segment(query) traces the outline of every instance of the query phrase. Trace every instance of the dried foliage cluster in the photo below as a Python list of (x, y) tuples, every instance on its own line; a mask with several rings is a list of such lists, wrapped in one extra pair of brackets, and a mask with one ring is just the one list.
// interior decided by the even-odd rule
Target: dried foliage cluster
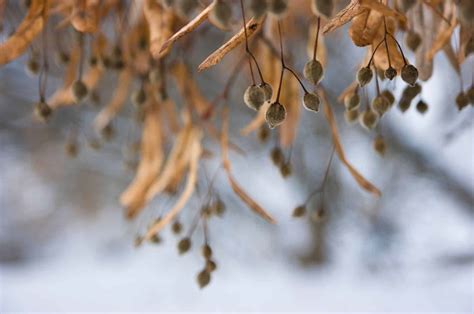
[[(83, 107), (87, 103), (98, 105), (99, 111), (93, 123), (95, 131), (104, 141), (113, 140), (113, 123), (126, 104), (133, 104), (136, 115), (136, 123), (142, 130), (141, 141), (130, 148), (139, 158), (134, 179), (119, 198), (128, 218), (133, 219), (154, 199), (165, 193), (174, 195), (174, 204), (163, 216), (158, 218), (136, 239), (137, 246), (146, 241), (160, 243), (160, 233), (168, 224), (176, 235), (184, 232), (178, 217), (194, 193), (200, 172), (200, 160), (214, 156), (202, 143), (205, 138), (215, 141), (221, 146), (221, 169), (226, 174), (230, 189), (255, 213), (270, 223), (276, 222), (272, 215), (255, 201), (234, 177), (229, 156), (230, 151), (241, 152), (240, 148), (228, 140), (228, 113), (229, 95), (240, 72), (248, 67), (249, 86), (242, 92), (243, 104), (256, 111), (255, 118), (240, 131), (243, 137), (255, 132), (262, 141), (268, 140), (272, 128), (279, 141), (269, 154), (284, 178), (292, 174), (291, 159), (284, 154), (294, 141), (302, 105), (309, 115), (317, 114), (321, 106), (330, 126), (334, 147), (322, 184), (310, 194), (305, 202), (293, 210), (293, 217), (305, 216), (308, 202), (316, 195), (323, 194), (331, 163), (335, 154), (362, 188), (379, 197), (380, 191), (359, 173), (346, 157), (340, 140), (335, 117), (324, 87), (324, 73), (327, 69), (326, 37), (349, 22), (348, 33), (355, 46), (366, 47), (367, 53), (352, 83), (339, 95), (339, 102), (345, 106), (345, 118), (348, 123), (359, 122), (365, 129), (377, 131), (375, 127), (395, 104), (404, 113), (416, 100), (416, 110), (422, 114), (430, 108), (422, 97), (422, 84), (432, 76), (434, 56), (442, 51), (460, 78), (463, 63), (474, 50), (474, 5), (472, 0), (354, 0), (348, 1), (326, 0), (216, 0), (212, 1), (174, 0), (121, 1), (117, 0), (25, 0), (27, 14), (19, 25), (10, 25), (12, 31), (0, 45), (0, 65), (6, 64), (27, 53), (26, 69), (32, 75), (38, 75), (39, 95), (33, 111), (39, 120), (46, 121), (61, 108), (71, 106)], [(224, 57), (233, 58), (235, 66), (225, 77), (222, 92), (211, 100), (198, 88), (199, 73), (195, 73), (187, 60), (193, 52), (193, 43), (204, 35), (207, 27), (214, 27), (233, 34), (198, 65), (198, 72), (206, 71), (220, 64)], [(201, 225), (205, 235), (202, 249), (205, 265), (197, 277), (200, 287), (207, 286), (216, 267), (207, 235), (208, 223), (212, 217), (224, 214), (225, 205), (215, 190), (211, 178), (205, 202), (178, 245), (179, 254), (183, 254), (191, 248), (191, 238), (197, 226)], [(291, 38), (295, 31), (294, 24), (299, 21), (310, 23), (307, 45), (308, 58), (304, 68), (296, 69), (285, 51), (285, 38)], [(64, 71), (63, 83), (52, 95), (46, 95), (48, 77), (53, 53), (56, 65)], [(454, 103), (460, 110), (474, 103), (474, 88), (465, 86), (461, 79), (460, 89)], [(117, 76), (117, 82), (111, 98), (100, 106), (101, 81), (106, 74)], [(72, 157), (79, 151), (78, 134), (67, 140), (66, 151)], [(407, 84), (398, 100), (394, 95), (391, 81), (400, 79)], [(0, 19), (3, 31), (7, 31), (5, 14), (8, 1), (0, 0)], [(374, 149), (383, 155), (386, 149), (383, 137), (375, 135)], [(176, 88), (181, 96), (181, 102), (169, 96), (169, 88)], [(92, 148), (99, 149), (102, 142), (96, 137), (88, 140)], [(324, 213), (320, 206), (313, 216), (321, 218)], [(414, 56), (414, 63), (407, 58), (407, 51)], [(63, 37), (67, 34), (74, 34), (66, 42)], [(139, 87), (132, 90), (137, 81)]]

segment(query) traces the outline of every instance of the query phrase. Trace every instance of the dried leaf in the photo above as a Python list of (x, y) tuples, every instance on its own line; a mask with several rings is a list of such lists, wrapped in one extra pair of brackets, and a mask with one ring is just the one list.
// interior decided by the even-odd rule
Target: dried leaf
[(288, 72), (284, 77), (283, 84), (285, 87), (281, 92), (280, 99), (281, 103), (285, 106), (287, 113), (285, 120), (279, 127), (280, 137), (279, 135), (280, 145), (283, 148), (288, 148), (293, 142), (296, 136), (296, 132), (298, 127), (299, 117), (301, 105), (301, 98), (299, 90), (299, 84), (297, 80), (292, 76), (291, 77)]
[(367, 8), (378, 12), (384, 16), (387, 17), (391, 17), (396, 18), (399, 22), (406, 23), (407, 19), (404, 15), (397, 11), (392, 9), (378, 0), (359, 0), (360, 2), (361, 7)]
[[(433, 43), (431, 49), (426, 53), (426, 57), (428, 61), (432, 61), (435, 55), (438, 51), (442, 50), (445, 45), (449, 44), (452, 35), (454, 31), (458, 24), (456, 20), (456, 18), (453, 14), (453, 19), (451, 20), (451, 24), (449, 27), (445, 28), (439, 32), (438, 33), (437, 37)], [(444, 23), (440, 25), (446, 25)]]
[(352, 20), (356, 16), (364, 11), (359, 2), (359, 0), (352, 0), (345, 8), (340, 11), (324, 26), (322, 30), (323, 34), (328, 33), (344, 25)]
[(145, 18), (148, 24), (150, 39), (150, 52), (155, 59), (159, 59), (165, 55), (170, 51), (170, 46), (166, 49), (162, 50), (163, 45), (173, 34), (173, 28), (176, 18), (172, 10), (166, 10), (160, 6), (158, 2), (150, 0), (145, 0), (143, 8)]
[(86, 0), (84, 1), (75, 1), (72, 12), (71, 25), (79, 32), (94, 33), (98, 30), (99, 18), (99, 7), (100, 3), (99, 0)]

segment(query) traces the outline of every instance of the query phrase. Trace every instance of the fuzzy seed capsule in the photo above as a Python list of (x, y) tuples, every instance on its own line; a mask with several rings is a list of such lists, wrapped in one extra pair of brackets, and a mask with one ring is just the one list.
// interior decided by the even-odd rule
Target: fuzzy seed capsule
[(29, 74), (32, 76), (34, 76), (38, 74), (40, 67), (40, 66), (36, 59), (32, 57), (30, 58), (29, 58), (26, 64), (26, 69), (28, 74)]
[(270, 101), (273, 95), (273, 89), (271, 85), (265, 82), (265, 83), (260, 84), (259, 87), (263, 90), (264, 94), (264, 97), (265, 101)]
[(258, 111), (265, 101), (265, 93), (263, 89), (256, 85), (250, 85), (246, 90), (244, 94), (244, 101), (247, 106), (252, 109)]
[(377, 125), (379, 117), (377, 113), (372, 110), (365, 110), (360, 117), (360, 125), (369, 130), (373, 129), (376, 125)]
[(311, 3), (311, 8), (313, 13), (317, 16), (323, 16), (326, 18), (330, 18), (332, 14), (334, 6), (333, 1), (331, 0), (312, 0)]
[(317, 112), (319, 111), (320, 102), (320, 98), (316, 94), (312, 93), (306, 93), (303, 98), (303, 104), (306, 110)]
[(287, 12), (288, 6), (288, 1), (286, 0), (268, 0), (268, 11), (273, 14), (279, 16), (281, 16)]
[(460, 110), (464, 109), (469, 103), (469, 99), (466, 94), (462, 91), (460, 91), (460, 92), (457, 96), (455, 100), (456, 102), (457, 108)]
[(212, 256), (212, 251), (211, 247), (207, 244), (206, 244), (202, 246), (201, 251), (202, 254), (205, 259), (210, 259)]
[(376, 96), (372, 101), (371, 106), (372, 110), (373, 110), (380, 116), (387, 112), (390, 107), (389, 101), (384, 97), (380, 95), (381, 96)]
[(284, 179), (285, 178), (286, 178), (292, 174), (292, 171), (291, 164), (288, 162), (283, 164), (280, 167), (280, 172)]
[(207, 259), (206, 262), (205, 266), (206, 270), (210, 273), (216, 270), (217, 266), (215, 262), (211, 259)]
[(412, 64), (408, 64), (404, 66), (401, 71), (401, 76), (403, 80), (407, 83), (412, 86), (415, 84), (418, 78), (418, 71), (415, 66), (411, 65)]
[(306, 206), (304, 205), (299, 205), (301, 206), (297, 206), (293, 211), (292, 216), (296, 218), (298, 218), (304, 216), (306, 213)]
[(131, 98), (131, 100), (132, 104), (138, 107), (142, 106), (146, 101), (147, 100), (147, 96), (145, 91), (144, 88), (140, 88), (132, 93)]
[(429, 108), (427, 104), (427, 103), (422, 100), (419, 100), (416, 106), (417, 111), (421, 114), (425, 114), (427, 112)]
[(418, 49), (422, 41), (421, 37), (417, 32), (409, 31), (406, 34), (405, 39), (405, 43), (408, 48), (414, 52)]
[(49, 117), (51, 116), (52, 112), (52, 108), (44, 101), (40, 101), (34, 105), (34, 113), (35, 115), (38, 119), (39, 120), (43, 122), (46, 122)]
[(402, 98), (405, 98), (410, 101), (416, 97), (419, 93), (421, 93), (422, 88), (421, 85), (417, 84), (413, 85), (415, 86), (408, 86), (403, 90), (402, 94)]
[(352, 109), (354, 110), (345, 110), (344, 115), (345, 119), (348, 124), (352, 124), (356, 122), (359, 117), (359, 111), (356, 109)]
[(266, 120), (270, 128), (274, 128), (279, 125), (285, 120), (286, 116), (286, 110), (284, 106), (277, 102), (271, 104), (266, 113)]
[(177, 235), (181, 233), (182, 229), (182, 225), (177, 219), (172, 225), (172, 232)]
[(374, 149), (379, 155), (384, 156), (386, 151), (386, 144), (382, 136), (377, 136), (374, 141), (373, 143), (373, 147)]
[(398, 107), (402, 113), (406, 112), (410, 107), (411, 103), (411, 99), (409, 99), (402, 97), (399, 102)]
[(266, 0), (250, 0), (249, 9), (252, 15), (256, 18), (260, 17), (266, 13), (267, 9), (267, 4)]
[(209, 18), (211, 21), (213, 23), (223, 30), (227, 30), (230, 28), (230, 24), (232, 16), (232, 8), (228, 1), (220, 0), (215, 0), (214, 5), (209, 15)]
[(210, 273), (207, 269), (205, 269), (198, 273), (197, 280), (198, 284), (201, 289), (208, 285), (210, 281), (211, 278)]
[(324, 70), (321, 63), (317, 60), (310, 60), (305, 64), (303, 72), (304, 77), (310, 82), (315, 85), (317, 85), (321, 80), (323, 76), (324, 72)]
[(274, 165), (278, 166), (278, 167), (283, 164), (284, 160), (284, 155), (280, 147), (274, 147), (271, 152), (271, 158)]
[(218, 197), (214, 205), (214, 210), (217, 216), (222, 216), (224, 213), (226, 209), (226, 206), (224, 202), (219, 198)]
[(177, 246), (179, 254), (182, 255), (190, 250), (191, 246), (191, 241), (189, 237), (185, 237), (178, 242), (178, 246)]
[(369, 67), (364, 67), (360, 69), (357, 74), (357, 80), (359, 84), (360, 87), (362, 87), (366, 85), (371, 81), (373, 76), (373, 72), (371, 68)]
[(390, 107), (394, 104), (395, 100), (395, 97), (392, 92), (386, 89), (381, 92), (381, 96), (383, 96), (388, 102)]
[(82, 80), (77, 80), (73, 83), (72, 87), (72, 91), (75, 101), (78, 102), (82, 101), (87, 95), (88, 93), (88, 89), (87, 87)]
[(344, 103), (346, 110), (354, 110), (358, 108), (360, 104), (360, 98), (358, 94), (359, 93), (350, 93), (352, 94), (347, 94), (344, 98)]
[(392, 79), (395, 78), (397, 74), (397, 71), (392, 67), (390, 67), (385, 71), (384, 76), (390, 80), (394, 80)]
[(158, 244), (162, 242), (162, 238), (158, 235), (160, 234), (155, 234), (150, 238), (150, 242), (154, 244)]

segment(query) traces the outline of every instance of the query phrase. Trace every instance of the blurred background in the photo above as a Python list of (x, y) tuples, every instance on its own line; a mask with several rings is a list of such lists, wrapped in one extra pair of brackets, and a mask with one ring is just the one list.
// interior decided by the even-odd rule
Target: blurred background
[[(383, 158), (372, 149), (373, 135), (357, 125), (349, 127), (343, 119), (343, 106), (334, 99), (352, 81), (365, 49), (355, 48), (343, 30), (326, 38), (329, 57), (324, 83), (330, 93), (347, 158), (382, 191), (383, 196), (377, 200), (360, 189), (336, 155), (330, 167), (324, 203), (325, 216), (313, 219), (320, 203), (317, 197), (310, 203), (308, 216), (298, 219), (291, 217), (292, 212), (322, 180), (332, 149), (328, 125), (322, 113), (301, 112), (301, 121), (292, 152), (293, 175), (285, 180), (270, 161), (269, 152), (274, 145), (274, 137), (262, 145), (254, 135), (243, 137), (238, 132), (254, 115), (240, 100), (249, 78), (241, 74), (231, 96), (231, 140), (247, 151), (245, 155), (231, 154), (235, 175), (250, 194), (276, 217), (277, 225), (268, 224), (248, 210), (232, 193), (222, 172), (217, 175), (215, 186), (228, 208), (222, 218), (212, 218), (209, 227), (209, 237), (217, 264), (210, 285), (201, 291), (196, 283), (196, 275), (202, 268), (204, 259), (198, 254), (203, 232), (196, 232), (191, 253), (180, 257), (175, 246), (179, 238), (166, 229), (159, 244), (147, 244), (139, 248), (133, 246), (135, 235), (173, 204), (173, 197), (162, 196), (151, 203), (137, 221), (127, 222), (117, 198), (133, 177), (129, 159), (123, 157), (123, 147), (139, 139), (140, 131), (131, 121), (132, 109), (129, 105), (114, 122), (115, 137), (98, 151), (88, 148), (87, 141), (95, 136), (90, 122), (99, 109), (87, 104), (59, 110), (47, 125), (32, 121), (32, 104), (37, 101), (37, 78), (25, 75), (26, 56), (0, 68), (0, 312), (27, 311), (323, 311), (472, 312), (474, 295), (474, 131), (472, 106), (459, 112), (453, 102), (460, 82), (442, 53), (436, 57), (433, 77), (423, 85), (422, 97), (429, 105), (428, 113), (421, 115), (413, 108), (402, 114), (396, 107), (384, 116), (379, 131), (387, 141), (387, 152)], [(209, 27), (194, 47), (195, 52), (188, 61), (194, 67), (230, 35)], [(227, 75), (232, 59), (217, 69), (198, 74), (198, 83), (211, 100), (222, 88), (221, 77)], [(307, 20), (295, 25), (301, 33), (285, 42), (296, 69), (303, 68), (307, 31)], [(204, 144), (217, 157), (202, 161), (200, 177), (204, 181), (215, 173), (219, 162), (219, 146), (209, 141)], [(205, 198), (205, 193), (200, 190), (180, 217), (186, 229)], [(79, 153), (73, 160), (64, 153), (65, 142), (78, 130)], [(50, 94), (60, 83), (60, 71), (53, 67), (47, 90)], [(108, 99), (115, 78), (111, 74), (103, 83), (101, 98)], [(464, 63), (465, 82), (470, 82), (474, 61), (472, 57)], [(404, 84), (391, 84), (398, 96)], [(9, 30), (5, 28), (1, 34), (3, 42)]]

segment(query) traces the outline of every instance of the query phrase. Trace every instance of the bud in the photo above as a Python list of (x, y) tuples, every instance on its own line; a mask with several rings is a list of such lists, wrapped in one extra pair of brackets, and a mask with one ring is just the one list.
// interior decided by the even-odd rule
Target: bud
[(310, 111), (318, 112), (319, 111), (320, 101), (319, 97), (316, 94), (312, 93), (306, 93), (303, 98), (303, 104), (306, 109)]
[(305, 64), (303, 74), (306, 79), (313, 84), (316, 85), (320, 82), (323, 76), (324, 72), (322, 65), (319, 61), (315, 60), (310, 60)]
[(357, 121), (357, 120), (359, 117), (359, 111), (356, 109), (352, 109), (354, 110), (345, 110), (344, 115), (345, 119), (347, 123), (352, 124)]
[(360, 104), (360, 98), (357, 92), (355, 93), (347, 94), (344, 98), (344, 104), (346, 109), (349, 110), (353, 110), (358, 109), (358, 108)]
[(280, 124), (285, 120), (286, 116), (286, 110), (284, 106), (277, 102), (271, 104), (266, 113), (266, 120), (270, 128), (274, 128)]
[(317, 16), (323, 16), (326, 18), (330, 18), (332, 14), (334, 6), (333, 1), (331, 0), (312, 0), (311, 2), (311, 6), (313, 13)]
[(397, 74), (397, 72), (394, 68), (390, 66), (389, 69), (388, 67), (384, 74), (389, 80), (393, 80), (393, 78), (395, 78)]
[(220, 28), (224, 30), (228, 30), (230, 27), (230, 23), (232, 16), (232, 8), (228, 2), (229, 1), (219, 0), (215, 0), (214, 5), (210, 13), (209, 14), (209, 20)]
[(417, 33), (412, 31), (408, 31), (406, 34), (405, 39), (405, 43), (408, 48), (414, 52), (418, 49), (420, 45), (422, 40), (420, 35)]
[(256, 18), (260, 17), (266, 13), (267, 9), (267, 4), (266, 0), (250, 0), (249, 9), (252, 15)]
[(378, 122), (379, 117), (377, 113), (372, 110), (368, 109), (369, 110), (364, 111), (360, 117), (360, 124), (365, 128), (369, 130), (373, 129), (377, 124)]
[(87, 87), (82, 80), (77, 80), (73, 83), (72, 87), (72, 91), (75, 101), (78, 102), (82, 101), (87, 95), (88, 93), (88, 89)]
[(285, 14), (288, 8), (288, 1), (286, 0), (268, 0), (268, 10), (269, 12), (278, 16)]
[(191, 247), (191, 241), (189, 237), (186, 237), (182, 239), (178, 242), (178, 251), (180, 255), (184, 254), (184, 253), (188, 252)]
[(408, 64), (404, 66), (401, 71), (401, 76), (403, 80), (407, 83), (412, 86), (415, 84), (418, 78), (418, 71), (415, 66), (411, 65), (412, 64)]
[(198, 274), (197, 279), (198, 284), (201, 289), (208, 285), (210, 281), (211, 278), (210, 273), (207, 269), (204, 269)]
[(428, 107), (427, 103), (422, 100), (419, 100), (416, 106), (417, 111), (421, 114), (425, 114), (427, 112), (428, 108)]
[(364, 67), (360, 69), (357, 74), (357, 80), (359, 84), (360, 87), (362, 87), (368, 84), (371, 80), (373, 76), (373, 73), (370, 67)]
[(384, 156), (386, 149), (386, 145), (384, 140), (382, 136), (380, 136), (380, 135), (376, 137), (373, 143), (374, 150), (382, 156)]
[(246, 90), (244, 94), (244, 101), (246, 105), (250, 108), (258, 111), (265, 101), (265, 94), (263, 89), (258, 86), (254, 85), (250, 85)]
[(306, 213), (306, 207), (305, 205), (301, 205), (297, 207), (293, 210), (292, 216), (296, 218), (304, 216)]
[(35, 115), (40, 121), (45, 122), (51, 116), (52, 112), (52, 108), (44, 101), (40, 101), (34, 105), (34, 113)]

